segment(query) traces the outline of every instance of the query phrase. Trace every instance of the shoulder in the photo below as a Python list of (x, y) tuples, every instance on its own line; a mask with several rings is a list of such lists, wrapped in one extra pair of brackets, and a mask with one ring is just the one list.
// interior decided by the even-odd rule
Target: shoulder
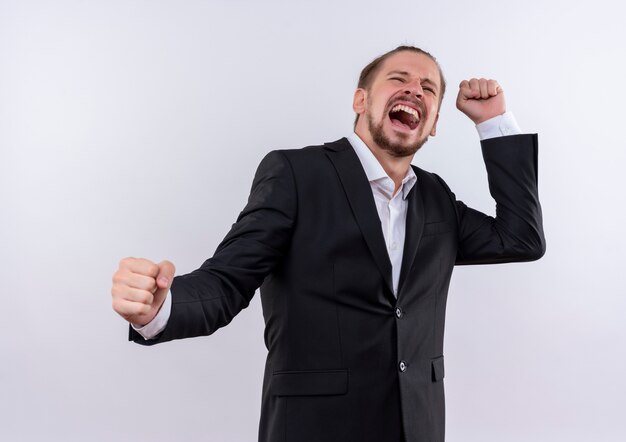
[(290, 164), (293, 169), (301, 169), (303, 168), (308, 170), (329, 165), (328, 154), (334, 152), (353, 151), (349, 142), (345, 137), (335, 141), (317, 145), (311, 145), (299, 148), (287, 149), (278, 149), (270, 151), (265, 158), (278, 158)]
[(429, 172), (414, 165), (411, 165), (412, 168), (417, 177), (419, 183), (427, 189), (431, 189), (444, 190), (447, 194), (452, 194), (451, 190), (445, 181), (437, 174), (433, 172)]
[(332, 152), (353, 151), (349, 142), (345, 137), (336, 141), (317, 145), (306, 146), (301, 148), (287, 149), (277, 149), (269, 151), (260, 162), (255, 175), (255, 180), (263, 179), (263, 177), (271, 176), (288, 175), (292, 179), (321, 178), (333, 170), (330, 166), (330, 162), (327, 154)]
[(291, 149), (280, 149), (275, 151), (284, 154), (289, 159), (299, 160), (300, 159), (313, 159), (319, 157), (324, 157), (329, 152), (339, 152), (353, 149), (348, 141), (345, 137), (338, 140), (317, 145), (311, 145), (299, 148)]

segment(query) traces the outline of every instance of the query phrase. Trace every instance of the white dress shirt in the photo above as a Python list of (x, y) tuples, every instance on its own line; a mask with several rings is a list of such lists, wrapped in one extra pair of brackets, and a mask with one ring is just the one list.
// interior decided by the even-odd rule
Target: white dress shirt
[[(398, 191), (393, 193), (395, 186), (393, 181), (385, 172), (382, 166), (369, 149), (356, 133), (352, 133), (347, 138), (354, 149), (363, 167), (371, 187), (381, 224), (383, 234), (392, 266), (392, 276), (394, 295), (397, 295), (397, 289), (404, 247), (406, 217), (408, 205), (406, 198), (417, 179), (411, 167), (409, 167)], [(475, 126), (481, 140), (503, 136), (520, 134), (521, 130), (511, 112), (506, 112)], [(142, 327), (137, 327), (132, 323), (133, 328), (147, 340), (156, 336), (166, 327), (171, 311), (171, 293), (168, 293), (160, 310), (151, 322)]]
[(394, 294), (396, 297), (404, 246), (406, 217), (408, 206), (407, 196), (415, 184), (417, 179), (413, 169), (409, 167), (397, 192), (394, 195), (395, 183), (386, 173), (381, 165), (371, 151), (355, 132), (347, 137), (359, 158), (371, 187), (376, 207), (381, 223), (382, 231), (392, 266), (392, 278)]

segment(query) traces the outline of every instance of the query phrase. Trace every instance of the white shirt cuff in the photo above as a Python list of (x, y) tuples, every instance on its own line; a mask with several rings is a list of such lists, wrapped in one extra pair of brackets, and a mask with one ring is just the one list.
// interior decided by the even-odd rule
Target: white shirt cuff
[(165, 328), (169, 319), (171, 311), (171, 293), (169, 290), (159, 311), (152, 321), (142, 327), (138, 327), (131, 323), (131, 327), (147, 340), (154, 338)]
[(486, 139), (504, 136), (521, 134), (522, 133), (512, 112), (507, 111), (501, 115), (494, 117), (479, 124), (476, 127), (481, 141)]

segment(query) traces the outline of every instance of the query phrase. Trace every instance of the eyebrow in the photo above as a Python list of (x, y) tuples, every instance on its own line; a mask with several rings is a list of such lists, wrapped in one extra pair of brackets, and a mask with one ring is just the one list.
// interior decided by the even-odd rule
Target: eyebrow
[(388, 76), (395, 75), (401, 75), (408, 76), (409, 74), (408, 72), (404, 71), (392, 71), (387, 74)]
[[(403, 71), (390, 71), (387, 75), (388, 77), (394, 75), (410, 76), (409, 72)], [(421, 81), (422, 83), (426, 83), (431, 85), (436, 89), (438, 90), (437, 84), (431, 80), (427, 78)]]

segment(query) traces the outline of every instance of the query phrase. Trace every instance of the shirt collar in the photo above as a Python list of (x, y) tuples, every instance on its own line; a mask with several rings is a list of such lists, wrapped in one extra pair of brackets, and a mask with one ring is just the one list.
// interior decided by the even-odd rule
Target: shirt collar
[[(359, 136), (353, 132), (347, 138), (354, 149), (360, 161), (370, 183), (382, 181), (386, 178), (392, 181), (371, 151)], [(401, 190), (403, 199), (407, 198), (408, 194), (417, 180), (417, 178), (411, 166), (410, 165), (402, 182)]]

